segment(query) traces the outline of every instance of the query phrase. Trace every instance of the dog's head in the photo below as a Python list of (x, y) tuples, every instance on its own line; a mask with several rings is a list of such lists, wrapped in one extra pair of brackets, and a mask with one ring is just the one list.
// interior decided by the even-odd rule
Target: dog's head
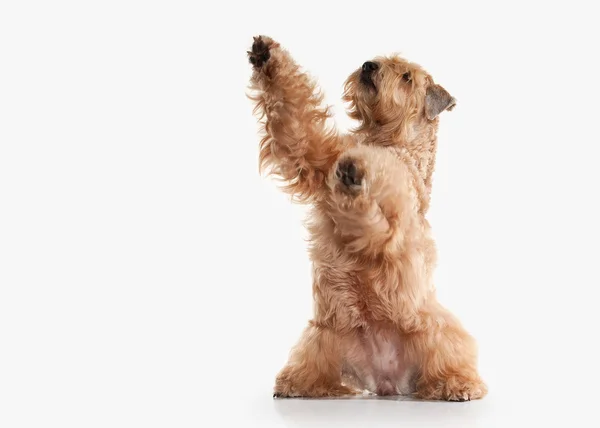
[(360, 131), (381, 130), (382, 128), (393, 129), (405, 136), (410, 134), (412, 128), (434, 122), (440, 113), (445, 110), (452, 110), (456, 103), (455, 99), (440, 85), (435, 84), (431, 76), (417, 64), (411, 63), (398, 56), (378, 57), (365, 63), (348, 78), (345, 85), (344, 100), (349, 103), (349, 115), (360, 122)]

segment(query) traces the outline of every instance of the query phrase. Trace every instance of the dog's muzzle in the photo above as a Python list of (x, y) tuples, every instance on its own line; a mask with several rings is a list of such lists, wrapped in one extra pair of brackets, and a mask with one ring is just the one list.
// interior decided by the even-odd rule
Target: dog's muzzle
[(373, 80), (373, 73), (380, 67), (377, 63), (370, 61), (366, 61), (362, 66), (361, 70), (360, 79), (361, 83), (374, 89), (376, 89)]

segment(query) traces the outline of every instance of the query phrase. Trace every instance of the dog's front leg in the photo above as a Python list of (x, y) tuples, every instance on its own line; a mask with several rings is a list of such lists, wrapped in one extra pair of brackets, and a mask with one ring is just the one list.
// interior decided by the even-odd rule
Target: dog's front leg
[(307, 74), (303, 73), (288, 53), (268, 36), (255, 37), (251, 50), (247, 53), (254, 69), (251, 81), (251, 88), (255, 92), (249, 96), (256, 104), (255, 111), (265, 118), (263, 125), (265, 134), (260, 145), (260, 166), (269, 170), (283, 180), (285, 184), (284, 190), (293, 195), (299, 200), (307, 200), (323, 188), (327, 173), (340, 151), (344, 139), (333, 130), (327, 128), (326, 122), (329, 117), (328, 109), (321, 106), (323, 96), (318, 92), (315, 84)]
[(279, 397), (331, 397), (349, 395), (353, 395), (359, 392), (342, 384), (341, 371), (342, 367), (341, 338), (330, 329), (316, 326), (311, 324), (305, 330), (298, 344), (293, 348), (286, 366), (281, 370), (276, 379), (276, 384), (274, 390), (274, 396)]

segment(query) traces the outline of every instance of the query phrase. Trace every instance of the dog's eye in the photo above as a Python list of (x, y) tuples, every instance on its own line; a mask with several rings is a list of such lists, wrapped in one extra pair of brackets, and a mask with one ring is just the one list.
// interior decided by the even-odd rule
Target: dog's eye
[(410, 82), (412, 78), (410, 72), (407, 72), (402, 75), (403, 80), (407, 81), (405, 82)]

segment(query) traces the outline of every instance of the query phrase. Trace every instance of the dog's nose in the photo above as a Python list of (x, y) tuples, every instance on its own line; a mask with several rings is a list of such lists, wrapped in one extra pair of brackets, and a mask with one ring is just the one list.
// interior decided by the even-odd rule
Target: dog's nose
[(377, 63), (370, 61), (366, 61), (362, 66), (362, 70), (365, 72), (371, 72), (377, 70), (379, 67)]

